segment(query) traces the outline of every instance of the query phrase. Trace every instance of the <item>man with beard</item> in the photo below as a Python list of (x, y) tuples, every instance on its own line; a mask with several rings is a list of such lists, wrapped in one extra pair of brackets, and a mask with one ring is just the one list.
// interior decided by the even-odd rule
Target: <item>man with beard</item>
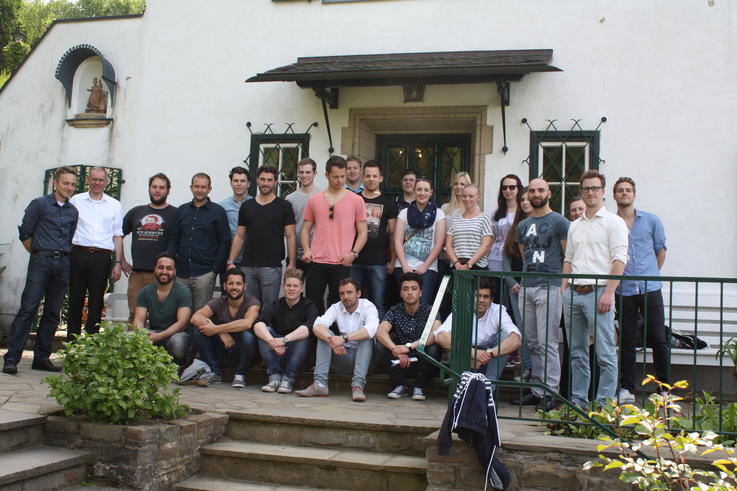
[[(664, 322), (664, 309), (660, 281), (648, 281), (622, 280), (618, 292), (617, 306), (622, 305), (619, 313), (621, 342), (620, 361), (620, 380), (619, 403), (634, 403), (635, 373), (635, 348), (639, 330), (638, 325), (640, 318), (648, 319), (644, 327), (648, 344), (653, 350), (655, 373), (659, 381), (668, 383), (669, 379), (668, 375), (669, 353)], [(666, 257), (666, 238), (663, 224), (656, 215), (635, 208), (636, 188), (635, 183), (631, 178), (621, 177), (616, 181), (613, 190), (619, 216), (623, 218), (629, 230), (628, 262), (624, 271), (624, 276), (659, 276)]]
[(171, 183), (168, 177), (162, 173), (157, 173), (149, 179), (149, 190), (150, 204), (136, 206), (127, 212), (123, 219), (123, 231), (124, 237), (131, 233), (131, 247), (132, 265), (127, 262), (124, 253), (122, 259), (122, 271), (129, 276), (127, 294), (129, 306), (129, 321), (133, 321), (135, 315), (138, 295), (142, 288), (155, 282), (154, 267), (155, 261), (159, 254), (167, 249), (169, 241), (175, 238), (177, 234), (177, 208), (167, 203), (167, 199), (170, 192)]
[(186, 332), (192, 312), (192, 296), (190, 290), (184, 285), (174, 281), (176, 276), (176, 268), (174, 256), (165, 251), (158, 254), (155, 260), (153, 274), (156, 283), (143, 287), (138, 294), (133, 324), (140, 329), (145, 329), (146, 319), (149, 323), (148, 330), (149, 340), (157, 346), (163, 346), (179, 366), (183, 365), (186, 361), (191, 342), (190, 334)]
[[(545, 384), (557, 392), (560, 380), (560, 364), (558, 347), (562, 302), (559, 282), (554, 279), (538, 277), (525, 277), (522, 282), (519, 297), (519, 308), (524, 325), (525, 339), (531, 356), (532, 366), (530, 382)], [(523, 271), (528, 272), (553, 273), (561, 274), (569, 222), (564, 217), (550, 208), (549, 202), (551, 191), (546, 180), (539, 178), (530, 181), (527, 194), (532, 208), (532, 213), (518, 224), (516, 238), (524, 264)], [(540, 388), (532, 388), (531, 393), (511, 402), (522, 405), (537, 405), (536, 408), (547, 411), (554, 407), (556, 400), (546, 395)]]
[(199, 356), (210, 368), (213, 374), (208, 382), (212, 383), (221, 382), (220, 364), (232, 364), (237, 356), (235, 374), (232, 386), (236, 388), (245, 388), (245, 371), (250, 367), (257, 348), (257, 343), (252, 328), (259, 314), (261, 304), (257, 298), (244, 294), (246, 287), (245, 274), (240, 269), (232, 268), (225, 272), (226, 281), (224, 287), (226, 295), (211, 300), (192, 316), (191, 322), (194, 327), (194, 340), (199, 352)]
[(257, 184), (260, 194), (254, 199), (246, 201), (241, 207), (239, 214), (238, 228), (233, 239), (228, 260), (228, 268), (233, 266), (243, 246), (245, 236), (245, 250), (243, 254), (242, 268), (245, 274), (248, 294), (257, 298), (265, 305), (270, 305), (277, 300), (281, 283), (282, 261), (285, 257), (284, 239), (286, 235), (289, 261), (287, 265), (287, 270), (295, 268), (296, 258), (296, 242), (294, 213), (290, 203), (275, 194), (279, 170), (272, 166), (261, 166), (257, 172)]
[(228, 256), (231, 239), (226, 212), (221, 206), (211, 201), (208, 196), (212, 189), (210, 176), (205, 173), (198, 173), (193, 176), (190, 187), (193, 197), (192, 201), (182, 204), (177, 210), (178, 234), (174, 240), (169, 241), (168, 250), (177, 254), (178, 281), (189, 287), (192, 291), (194, 308), (198, 310), (212, 298), (217, 274), (222, 271)]

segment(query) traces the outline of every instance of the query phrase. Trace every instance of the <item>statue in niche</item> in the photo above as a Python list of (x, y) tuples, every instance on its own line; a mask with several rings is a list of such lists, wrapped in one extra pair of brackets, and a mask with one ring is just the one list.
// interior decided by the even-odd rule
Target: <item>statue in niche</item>
[(101, 80), (95, 77), (93, 80), (93, 84), (91, 89), (86, 89), (90, 93), (86, 108), (86, 113), (92, 113), (105, 114), (107, 110), (107, 99), (108, 93), (104, 91)]

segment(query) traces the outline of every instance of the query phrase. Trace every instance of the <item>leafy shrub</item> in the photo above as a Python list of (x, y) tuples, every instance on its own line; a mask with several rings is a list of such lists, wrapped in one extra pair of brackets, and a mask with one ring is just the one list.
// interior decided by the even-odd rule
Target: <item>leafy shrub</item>
[[(684, 389), (688, 387), (687, 381), (680, 381), (672, 385), (659, 382), (649, 375), (642, 383), (656, 382), (660, 392), (651, 395), (649, 408), (641, 409), (633, 405), (628, 405), (632, 413), (620, 421), (620, 425), (632, 426), (639, 440), (626, 442), (619, 438), (612, 439), (605, 435), (599, 438), (607, 443), (597, 446), (599, 452), (612, 448), (619, 452), (615, 459), (600, 454), (597, 460), (584, 463), (585, 470), (600, 468), (606, 471), (613, 469), (620, 471), (619, 479), (641, 489), (658, 490), (735, 490), (737, 483), (735, 472), (737, 468), (737, 460), (734, 456), (735, 450), (715, 443), (716, 434), (710, 431), (687, 433), (683, 430), (677, 433), (670, 430), (681, 409), (677, 402), (683, 399), (672, 394), (673, 389)], [(716, 451), (721, 451), (724, 455), (711, 463), (716, 470), (693, 469), (686, 460), (693, 455), (707, 455)]]
[(88, 417), (91, 421), (114, 424), (135, 421), (158, 419), (175, 419), (185, 415), (185, 407), (179, 403), (179, 389), (169, 390), (169, 383), (177, 376), (177, 367), (163, 347), (156, 347), (150, 342), (146, 333), (139, 329), (128, 330), (126, 324), (105, 322), (100, 333), (93, 335), (78, 336), (75, 341), (64, 345), (63, 375), (47, 377), (44, 381), (51, 386), (51, 394), (63, 408), (66, 415), (80, 414)]
[[(719, 402), (710, 392), (704, 391), (695, 398), (691, 418), (681, 415), (675, 416), (673, 420), (673, 427), (678, 429), (706, 431), (718, 431), (728, 433), (737, 433), (737, 403), (733, 402), (729, 403), (723, 403), (720, 408)], [(719, 443), (728, 446), (733, 446), (735, 443), (735, 436), (721, 435), (715, 439), (715, 443)], [(721, 429), (720, 426), (720, 417), (721, 419)]]
[[(538, 418), (543, 419), (550, 435), (590, 439), (599, 439), (602, 434), (602, 430), (566, 406), (563, 406), (559, 409), (546, 412), (538, 411)], [(608, 400), (606, 404), (595, 412), (595, 403), (591, 403), (587, 409), (590, 418), (604, 425), (610, 425), (617, 435), (624, 439), (629, 439), (636, 435), (631, 427), (620, 425), (621, 421), (633, 413), (632, 409), (626, 406), (617, 405), (615, 401)]]

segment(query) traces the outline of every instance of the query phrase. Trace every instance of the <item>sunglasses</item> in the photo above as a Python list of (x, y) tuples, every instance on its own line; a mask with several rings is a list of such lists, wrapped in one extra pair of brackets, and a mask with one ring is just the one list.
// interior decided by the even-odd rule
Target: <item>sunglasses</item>
[(501, 185), (502, 192), (503, 191), (510, 190), (514, 190), (518, 187), (515, 183), (514, 185)]
[(334, 215), (335, 205), (330, 205), (329, 210), (329, 219), (334, 219)]

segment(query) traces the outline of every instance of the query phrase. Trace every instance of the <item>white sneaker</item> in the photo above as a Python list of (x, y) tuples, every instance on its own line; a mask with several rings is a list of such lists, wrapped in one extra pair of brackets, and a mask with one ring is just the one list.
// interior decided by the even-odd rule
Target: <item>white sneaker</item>
[(284, 379), (282, 379), (279, 385), (278, 389), (278, 393), (283, 394), (287, 394), (291, 393), (293, 389), (293, 385), (288, 381)]
[(407, 396), (408, 392), (404, 385), (400, 385), (396, 387), (393, 390), (387, 394), (387, 397), (391, 399), (400, 399)]
[(244, 375), (236, 374), (235, 373), (232, 385), (233, 388), (245, 388), (246, 385)]
[(412, 400), (419, 401), (423, 401), (427, 398), (424, 394), (423, 389), (419, 387), (415, 387), (413, 390)]
[(277, 380), (272, 380), (265, 385), (261, 387), (261, 391), (271, 393), (275, 392), (279, 387), (281, 381)]
[(627, 389), (621, 388), (619, 392), (619, 395), (618, 400), (619, 404), (631, 404), (635, 402), (635, 396)]

